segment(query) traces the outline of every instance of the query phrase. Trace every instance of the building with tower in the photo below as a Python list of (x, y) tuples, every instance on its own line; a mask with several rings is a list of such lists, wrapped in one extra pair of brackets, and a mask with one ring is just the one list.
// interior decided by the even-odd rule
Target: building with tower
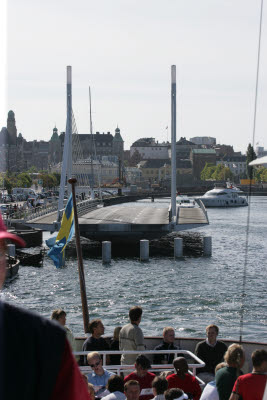
[[(39, 140), (28, 141), (22, 137), (22, 133), (17, 134), (15, 115), (13, 111), (8, 111), (7, 127), (3, 127), (0, 133), (0, 172), (22, 172), (34, 167), (38, 170), (51, 170), (52, 166), (61, 163), (63, 155), (65, 132), (58, 133), (57, 127), (54, 127), (50, 141)], [(101, 134), (97, 132), (94, 134), (77, 134), (80, 142), (83, 155), (83, 159), (87, 159), (96, 158), (100, 161), (104, 155), (122, 161), (124, 152), (124, 142), (121, 136), (119, 127), (116, 127), (114, 137), (110, 132)]]

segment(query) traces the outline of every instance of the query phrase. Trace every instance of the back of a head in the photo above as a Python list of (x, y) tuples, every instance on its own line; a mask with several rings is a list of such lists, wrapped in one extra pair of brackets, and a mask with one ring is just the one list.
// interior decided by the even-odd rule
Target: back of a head
[(181, 389), (177, 388), (171, 388), (173, 389), (169, 389), (164, 393), (165, 397), (165, 400), (177, 400), (188, 399), (188, 397)]
[(174, 359), (173, 364), (174, 367), (177, 373), (184, 374), (188, 372), (188, 364), (185, 358), (183, 357), (178, 357)]
[(58, 319), (62, 316), (66, 316), (66, 312), (63, 310), (61, 309), (57, 309), (53, 311), (51, 316), (51, 320), (60, 320)]
[(123, 394), (124, 390), (124, 382), (122, 377), (117, 375), (113, 375), (108, 379), (107, 388), (111, 393), (112, 393), (116, 391), (122, 392)]
[(139, 306), (136, 306), (132, 307), (129, 311), (129, 317), (131, 322), (135, 322), (139, 320), (139, 319), (142, 315), (142, 308)]
[(113, 340), (119, 340), (119, 335), (122, 328), (123, 327), (119, 326), (114, 328), (113, 336)]
[(152, 388), (155, 388), (157, 395), (164, 394), (164, 393), (168, 388), (168, 382), (166, 378), (162, 376), (156, 376), (152, 382)]
[(141, 355), (137, 356), (137, 357), (135, 362), (137, 366), (138, 364), (142, 369), (146, 370), (150, 368), (151, 368), (151, 364), (149, 359), (145, 356), (144, 355)]
[(267, 362), (267, 351), (263, 349), (258, 349), (253, 352), (251, 357), (252, 359), (253, 368), (254, 367), (260, 367), (261, 365), (264, 361)]
[(230, 366), (241, 367), (244, 360), (244, 356), (245, 356), (244, 350), (242, 346), (238, 344), (233, 344), (231, 345), (230, 345), (225, 354), (224, 357), (225, 362)]

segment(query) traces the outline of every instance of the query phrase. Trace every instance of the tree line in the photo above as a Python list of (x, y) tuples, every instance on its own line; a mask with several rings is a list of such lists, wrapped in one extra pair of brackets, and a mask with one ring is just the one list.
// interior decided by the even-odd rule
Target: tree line
[[(234, 180), (234, 175), (230, 169), (223, 164), (214, 165), (210, 163), (206, 163), (204, 168), (201, 172), (201, 180), (214, 180), (218, 181), (225, 180)], [(242, 178), (254, 179), (258, 182), (267, 182), (267, 168), (263, 167), (255, 167), (249, 166), (250, 162), (257, 158), (256, 154), (252, 145), (249, 143), (246, 154), (247, 155), (246, 164), (246, 172), (245, 176), (239, 176)]]
[(34, 184), (37, 185), (39, 181), (39, 186), (41, 186), (45, 189), (52, 189), (60, 185), (60, 173), (51, 173), (51, 174), (46, 171), (42, 171), (39, 173), (34, 173), (34, 177), (32, 170), (28, 170), (30, 171), (19, 173), (0, 173), (0, 187), (3, 189), (8, 191), (8, 193), (11, 193), (12, 189), (16, 187), (29, 188)]

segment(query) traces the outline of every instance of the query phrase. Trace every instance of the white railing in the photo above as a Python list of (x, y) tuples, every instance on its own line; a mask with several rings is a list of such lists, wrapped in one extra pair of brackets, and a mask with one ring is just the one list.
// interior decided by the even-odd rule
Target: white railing
[(196, 199), (194, 199), (200, 207), (204, 213), (206, 217), (206, 220), (209, 222), (207, 211), (201, 199), (194, 198)]
[[(58, 208), (58, 202), (54, 202), (39, 207), (24, 209), (17, 209), (16, 211), (12, 210), (8, 213), (3, 214), (3, 218), (5, 219), (7, 226), (11, 224), (12, 220), (14, 219), (22, 221), (26, 221), (33, 220), (39, 217), (57, 212)], [(102, 200), (94, 199), (95, 200), (89, 199), (91, 200), (84, 200), (77, 203), (77, 208), (78, 216), (81, 216), (95, 209), (102, 204)], [(63, 208), (60, 212), (60, 218), (61, 220), (64, 210)], [(64, 205), (68, 202), (65, 200)]]
[[(146, 350), (144, 351), (98, 351), (99, 355), (103, 355), (103, 367), (108, 370), (116, 371), (118, 375), (122, 372), (131, 371), (135, 369), (135, 365), (108, 365), (106, 361), (106, 357), (110, 355), (115, 355), (130, 354), (138, 356), (140, 354), (148, 356), (152, 356), (154, 354), (174, 354), (174, 359), (179, 355), (186, 355), (193, 359), (196, 362), (188, 364), (188, 368), (192, 369), (192, 375), (196, 376), (197, 369), (205, 366), (205, 363), (194, 354), (187, 350)], [(173, 370), (173, 364), (151, 364), (151, 370), (159, 372), (167, 370)], [(74, 353), (75, 356), (87, 356), (88, 351), (79, 351)], [(81, 372), (88, 372), (92, 369), (88, 366), (80, 366)]]
[[(89, 212), (95, 210), (99, 205), (103, 204), (102, 200), (97, 199), (91, 200), (93, 199), (87, 199), (89, 200), (85, 200), (78, 202), (77, 203), (77, 210), (78, 216), (81, 216), (88, 213)], [(59, 219), (61, 220), (64, 210), (63, 208), (61, 211), (60, 209)]]

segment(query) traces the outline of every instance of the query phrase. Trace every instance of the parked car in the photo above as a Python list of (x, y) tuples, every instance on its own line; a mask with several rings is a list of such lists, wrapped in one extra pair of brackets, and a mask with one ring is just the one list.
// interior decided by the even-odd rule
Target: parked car
[(8, 207), (6, 204), (0, 204), (0, 210), (2, 215), (6, 214)]

